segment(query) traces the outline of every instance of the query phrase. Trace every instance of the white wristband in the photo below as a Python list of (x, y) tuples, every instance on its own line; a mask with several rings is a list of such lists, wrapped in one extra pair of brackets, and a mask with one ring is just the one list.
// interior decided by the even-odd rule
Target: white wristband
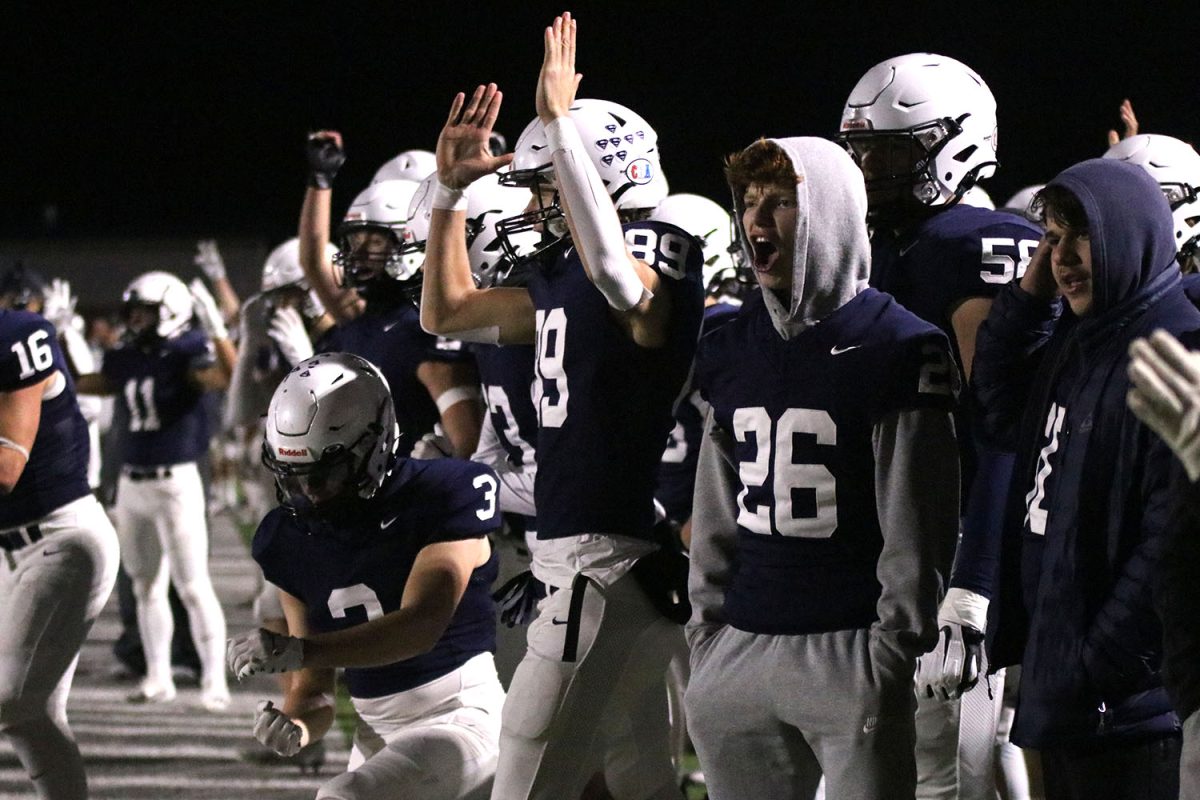
[(952, 622), (970, 627), (981, 633), (986, 632), (987, 615), (989, 600), (981, 595), (965, 589), (953, 587), (948, 589), (939, 609), (938, 622)]
[(459, 189), (453, 189), (446, 186), (439, 180), (435, 178), (431, 198), (431, 208), (452, 211), (464, 211), (468, 208), (467, 188)]
[(435, 403), (440, 414), (444, 414), (447, 410), (458, 403), (463, 401), (480, 399), (482, 396), (478, 387), (474, 386), (457, 386), (449, 389), (442, 393), (436, 398)]
[(31, 455), (30, 454), (29, 450), (15, 442), (5, 437), (0, 436), (0, 447), (10, 449), (22, 455), (27, 463)]

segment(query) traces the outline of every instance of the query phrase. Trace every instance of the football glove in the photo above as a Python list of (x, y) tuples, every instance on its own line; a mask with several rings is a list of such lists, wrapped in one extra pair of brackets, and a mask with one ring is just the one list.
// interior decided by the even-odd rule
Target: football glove
[(302, 316), (294, 307), (284, 307), (276, 310), (270, 324), (268, 333), (289, 365), (293, 366), (313, 356), (314, 350)]
[(1167, 332), (1159, 330), (1147, 338), (1136, 339), (1130, 346), (1130, 362), (1127, 373), (1134, 386), (1127, 394), (1127, 403), (1134, 414), (1163, 439), (1183, 464), (1191, 481), (1195, 482), (1200, 476), (1200, 354), (1188, 350)]
[(42, 316), (53, 324), (57, 332), (61, 334), (67, 331), (72, 325), (74, 318), (77, 298), (71, 294), (70, 284), (65, 280), (54, 278), (44, 296)]
[(226, 278), (226, 268), (217, 244), (216, 240), (202, 240), (197, 242), (197, 252), (194, 257), (193, 262), (211, 282), (215, 283)]
[(193, 301), (193, 309), (196, 317), (205, 333), (212, 339), (228, 339), (228, 329), (212, 295), (200, 280), (197, 278), (192, 280), (189, 286)]
[(918, 694), (930, 698), (949, 700), (960, 697), (977, 684), (981, 670), (983, 633), (957, 622), (941, 621), (938, 644), (930, 651), (919, 657), (915, 674), (916, 690)]
[(282, 635), (260, 628), (245, 633), (227, 641), (227, 661), (230, 672), (239, 680), (255, 674), (294, 671), (303, 666), (303, 639)]
[(501, 621), (509, 628), (530, 623), (537, 614), (537, 605), (546, 595), (546, 587), (541, 581), (534, 577), (531, 571), (526, 570), (511, 579), (493, 593), (493, 598), (499, 609)]
[(319, 189), (330, 189), (338, 171), (345, 161), (346, 156), (339, 139), (326, 134), (311, 134), (307, 140), (306, 153), (309, 167), (308, 186)]
[(256, 716), (253, 729), (254, 736), (260, 743), (282, 756), (289, 757), (296, 755), (300, 750), (304, 730), (286, 715), (274, 707), (272, 701), (260, 701), (256, 708)]

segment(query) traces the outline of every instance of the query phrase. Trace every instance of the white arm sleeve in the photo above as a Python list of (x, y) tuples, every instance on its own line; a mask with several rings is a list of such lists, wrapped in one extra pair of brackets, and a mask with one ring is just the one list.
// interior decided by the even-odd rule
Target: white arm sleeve
[(575, 233), (575, 243), (588, 269), (592, 282), (601, 292), (611, 307), (626, 312), (650, 295), (631, 264), (618, 215), (595, 167), (587, 156), (577, 129), (568, 115), (556, 119), (546, 127), (547, 139), (551, 149), (557, 183)]

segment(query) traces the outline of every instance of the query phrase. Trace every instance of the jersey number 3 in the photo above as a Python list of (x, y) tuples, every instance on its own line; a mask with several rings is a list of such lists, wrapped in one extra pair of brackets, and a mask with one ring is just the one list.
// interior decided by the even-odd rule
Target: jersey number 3
[(740, 443), (748, 443), (752, 435), (756, 452), (753, 460), (739, 462), (739, 474), (743, 487), (738, 498), (738, 525), (754, 533), (805, 538), (829, 538), (837, 528), (836, 480), (831, 471), (821, 463), (794, 463), (794, 442), (797, 435), (813, 436), (817, 445), (836, 446), (836, 425), (827, 412), (813, 409), (788, 409), (774, 421), (764, 407), (738, 408), (733, 415), (734, 437)]

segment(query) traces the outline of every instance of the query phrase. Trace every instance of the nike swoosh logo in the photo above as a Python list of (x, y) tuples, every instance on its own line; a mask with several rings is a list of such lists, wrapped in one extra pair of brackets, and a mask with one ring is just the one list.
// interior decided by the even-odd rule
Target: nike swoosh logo
[(392, 518), (385, 521), (380, 521), (380, 530), (386, 529), (392, 525), (398, 518), (398, 515)]
[(555, 625), (565, 625), (569, 623), (569, 620), (560, 620), (556, 617), (551, 618), (551, 623)]
[(918, 242), (913, 242), (907, 246), (900, 249), (897, 255), (902, 258), (911, 250), (915, 247)]
[(55, 555), (62, 552), (62, 549), (55, 549), (47, 548), (43, 550), (43, 557), (49, 557)]
[(388, 332), (398, 324), (398, 321), (395, 321), (388, 324), (383, 327), (383, 332)]
[(836, 346), (832, 347), (830, 351), (831, 355), (837, 355), (853, 350), (858, 349), (862, 345), (852, 345), (854, 346), (842, 347)]

